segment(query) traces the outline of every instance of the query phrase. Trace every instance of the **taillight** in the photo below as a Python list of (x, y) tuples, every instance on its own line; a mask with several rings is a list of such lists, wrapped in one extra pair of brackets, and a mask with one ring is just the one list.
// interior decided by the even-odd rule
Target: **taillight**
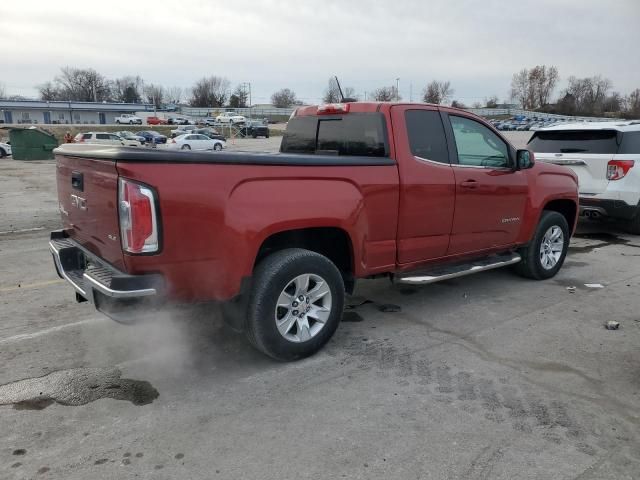
[(612, 160), (608, 162), (607, 169), (607, 180), (618, 180), (623, 178), (627, 173), (634, 165), (634, 160)]
[(348, 113), (349, 111), (350, 105), (346, 103), (335, 103), (331, 104), (326, 104), (318, 106), (317, 110), (317, 114), (335, 114)]
[(118, 194), (119, 202), (119, 211), (121, 242), (124, 251), (136, 254), (154, 252), (159, 249), (159, 235), (158, 231), (154, 192), (148, 187), (120, 177)]

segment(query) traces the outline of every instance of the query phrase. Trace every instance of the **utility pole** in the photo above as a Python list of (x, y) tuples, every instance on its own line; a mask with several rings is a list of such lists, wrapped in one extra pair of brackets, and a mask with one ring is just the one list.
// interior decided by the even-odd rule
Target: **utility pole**
[(400, 101), (399, 100), (399, 83), (400, 77), (396, 78), (396, 102)]
[(409, 91), (409, 97), (410, 95), (409, 101), (412, 102), (412, 82), (410, 82)]

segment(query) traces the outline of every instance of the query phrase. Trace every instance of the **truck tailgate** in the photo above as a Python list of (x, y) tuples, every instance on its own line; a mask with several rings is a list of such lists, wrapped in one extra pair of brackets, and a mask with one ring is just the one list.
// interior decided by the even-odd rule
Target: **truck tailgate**
[(119, 231), (118, 206), (118, 175), (115, 161), (78, 158), (57, 154), (57, 183), (59, 207), (64, 227), (70, 237), (81, 245), (117, 268), (123, 269), (124, 263)]

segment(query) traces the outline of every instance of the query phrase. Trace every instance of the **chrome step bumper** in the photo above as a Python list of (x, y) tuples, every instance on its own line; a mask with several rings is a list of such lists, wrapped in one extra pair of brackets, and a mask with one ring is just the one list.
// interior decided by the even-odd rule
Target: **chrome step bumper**
[(435, 267), (430, 270), (426, 270), (403, 275), (396, 275), (393, 280), (396, 284), (415, 285), (420, 285), (433, 283), (502, 267), (515, 264), (521, 261), (521, 256), (515, 252), (510, 254), (494, 255), (481, 260), (468, 263), (449, 266)]
[(69, 282), (76, 292), (77, 301), (89, 301), (95, 305), (98, 310), (117, 320), (124, 319), (124, 313), (132, 307), (137, 306), (143, 301), (147, 303), (158, 298), (164, 289), (161, 275), (129, 275), (118, 270), (84, 248), (72, 239), (63, 231), (53, 231), (51, 235), (49, 246), (57, 273), (62, 278)]

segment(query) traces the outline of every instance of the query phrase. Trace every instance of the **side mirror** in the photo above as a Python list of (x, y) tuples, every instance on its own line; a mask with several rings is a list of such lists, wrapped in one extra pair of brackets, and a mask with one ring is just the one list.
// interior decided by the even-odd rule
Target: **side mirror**
[(516, 169), (519, 170), (531, 168), (534, 164), (534, 154), (527, 149), (518, 149), (516, 153)]

